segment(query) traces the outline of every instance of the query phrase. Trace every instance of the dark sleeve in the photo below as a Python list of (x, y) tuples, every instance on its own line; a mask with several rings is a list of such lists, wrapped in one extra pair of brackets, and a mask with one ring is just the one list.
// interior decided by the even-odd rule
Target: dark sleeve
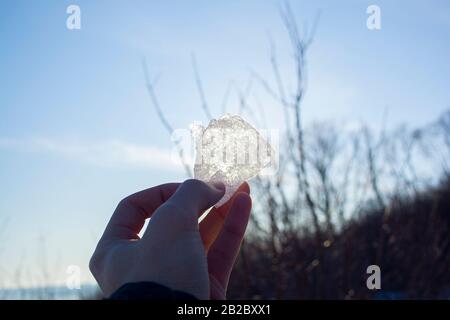
[(136, 283), (128, 283), (122, 286), (113, 293), (109, 298), (111, 300), (176, 300), (198, 300), (192, 295), (181, 291), (173, 290), (165, 286), (158, 284), (154, 282), (138, 282)]

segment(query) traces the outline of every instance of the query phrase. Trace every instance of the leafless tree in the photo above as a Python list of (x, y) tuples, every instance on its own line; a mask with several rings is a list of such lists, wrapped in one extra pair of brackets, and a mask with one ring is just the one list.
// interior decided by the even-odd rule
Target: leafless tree
[[(431, 184), (425, 184), (426, 175), (419, 172), (417, 163), (424, 157), (438, 159), (440, 170), (434, 170), (435, 176), (448, 176), (450, 153), (450, 112), (446, 113), (435, 123), (425, 128), (388, 130), (384, 116), (381, 130), (377, 132), (367, 126), (348, 130), (329, 122), (315, 123), (305, 128), (303, 116), (304, 105), (303, 101), (307, 87), (307, 57), (316, 32), (320, 14), (318, 14), (309, 28), (306, 24), (301, 30), (288, 3), (284, 3), (279, 9), (291, 46), (290, 76), (280, 72), (280, 63), (275, 41), (269, 38), (271, 77), (265, 77), (256, 70), (251, 70), (247, 85), (242, 89), (232, 80), (225, 89), (221, 105), (213, 109), (207, 102), (197, 60), (192, 56), (195, 83), (200, 97), (200, 106), (207, 118), (211, 119), (215, 109), (225, 113), (231, 95), (235, 94), (239, 102), (239, 113), (252, 119), (258, 125), (266, 125), (266, 99), (274, 101), (284, 117), (284, 130), (280, 148), (279, 171), (272, 177), (258, 177), (252, 181), (252, 194), (256, 199), (247, 237), (243, 244), (239, 261), (232, 279), (230, 296), (237, 298), (366, 298), (372, 295), (365, 289), (365, 270), (360, 268), (376, 263), (392, 269), (390, 262), (406, 248), (403, 242), (420, 232), (413, 223), (403, 230), (400, 224), (409, 219), (400, 213), (404, 209), (413, 212), (421, 205), (426, 209), (416, 211), (417, 221), (424, 218), (428, 225), (439, 230), (437, 234), (427, 229), (423, 234), (432, 239), (437, 255), (432, 260), (440, 271), (450, 255), (448, 236), (444, 235), (449, 226), (442, 225), (442, 216), (427, 209), (446, 207), (442, 199), (445, 188), (431, 189)], [(170, 134), (173, 130), (156, 97), (154, 83), (149, 80), (147, 68), (144, 64), (147, 87), (151, 102), (161, 122)], [(431, 266), (422, 264), (402, 282), (396, 278), (398, 270), (391, 271), (393, 283), (402, 283), (412, 296), (419, 296), (412, 291), (414, 279), (420, 278), (419, 271)], [(432, 275), (421, 278), (421, 287), (426, 287), (429, 279), (436, 282)], [(175, 142), (182, 160), (185, 154)], [(189, 166), (184, 162), (188, 177), (191, 173)], [(449, 279), (442, 272), (437, 279)], [(430, 201), (426, 189), (435, 196)], [(398, 262), (397, 268), (404, 268), (404, 263)], [(429, 295), (436, 294), (426, 288)]]

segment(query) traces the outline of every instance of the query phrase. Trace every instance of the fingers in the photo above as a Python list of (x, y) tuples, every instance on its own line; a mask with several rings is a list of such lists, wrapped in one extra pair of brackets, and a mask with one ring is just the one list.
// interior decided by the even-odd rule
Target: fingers
[(224, 221), (237, 195), (241, 192), (245, 193), (250, 194), (250, 188), (247, 182), (242, 183), (238, 189), (231, 199), (222, 206), (218, 208), (213, 208), (204, 219), (200, 222), (199, 227), (202, 238), (206, 250), (207, 252), (211, 245), (217, 237), (222, 227)]
[(176, 191), (155, 213), (150, 221), (149, 226), (144, 237), (149, 233), (159, 230), (164, 230), (170, 232), (180, 231), (180, 229), (198, 230), (198, 216), (204, 211), (212, 206), (220, 200), (224, 194), (225, 188), (223, 184), (211, 185), (205, 183), (199, 180), (190, 179), (183, 182)]
[(127, 197), (120, 202), (110, 220), (102, 237), (102, 240), (128, 239), (139, 239), (138, 234), (144, 225), (146, 219), (150, 217), (156, 209), (170, 198), (181, 184), (179, 183), (169, 183), (154, 187), (138, 192)]
[(209, 272), (222, 284), (223, 288), (226, 288), (230, 274), (238, 253), (246, 228), (250, 216), (251, 206), (251, 199), (248, 194), (242, 192), (237, 194), (225, 220), (222, 229), (217, 238), (212, 245), (208, 253), (208, 262)]

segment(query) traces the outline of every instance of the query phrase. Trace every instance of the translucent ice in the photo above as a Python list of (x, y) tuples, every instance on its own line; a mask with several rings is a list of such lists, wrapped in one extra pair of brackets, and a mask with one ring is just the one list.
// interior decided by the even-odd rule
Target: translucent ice
[(207, 182), (223, 182), (227, 188), (224, 197), (214, 206), (219, 207), (228, 201), (242, 183), (257, 175), (262, 169), (272, 164), (274, 160), (274, 151), (257, 130), (239, 116), (226, 114), (220, 118), (211, 120), (208, 126), (204, 128), (200, 125), (193, 126), (192, 131), (196, 144), (196, 157), (194, 167), (194, 178)]

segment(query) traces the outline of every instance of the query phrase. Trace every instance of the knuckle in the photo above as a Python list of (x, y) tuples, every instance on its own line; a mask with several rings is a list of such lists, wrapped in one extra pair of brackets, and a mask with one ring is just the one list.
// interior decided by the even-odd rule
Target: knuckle
[(225, 225), (224, 224), (224, 229), (230, 239), (232, 239), (236, 242), (241, 242), (244, 235), (244, 230), (243, 230), (240, 228), (235, 226)]
[(170, 214), (164, 215), (167, 217), (176, 217), (175, 219), (171, 219), (172, 225), (173, 228), (177, 228), (185, 230), (190, 230), (198, 228), (198, 220), (191, 217), (193, 216), (186, 211), (190, 210), (181, 206), (173, 201), (169, 201), (164, 204), (166, 210), (170, 211)]
[(89, 264), (89, 268), (91, 272), (94, 276), (98, 274), (99, 268), (99, 261), (98, 257), (95, 252), (91, 258), (90, 257)]
[(195, 179), (187, 179), (184, 183), (185, 186), (191, 188), (203, 188), (207, 185), (205, 183), (199, 180)]
[(129, 206), (131, 202), (129, 196), (126, 197), (119, 201), (118, 206), (117, 204), (117, 208), (123, 208)]

